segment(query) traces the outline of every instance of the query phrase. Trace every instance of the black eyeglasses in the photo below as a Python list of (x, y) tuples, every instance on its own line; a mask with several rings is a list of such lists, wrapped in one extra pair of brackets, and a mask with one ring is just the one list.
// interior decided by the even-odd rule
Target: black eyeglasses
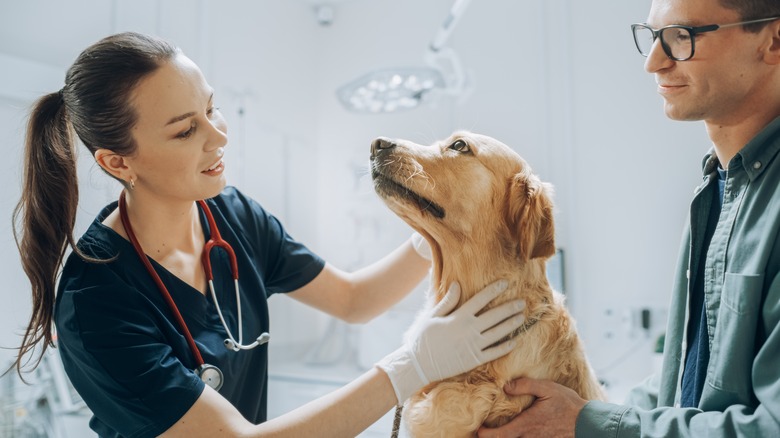
[(677, 61), (685, 61), (690, 59), (694, 56), (695, 46), (695, 35), (724, 28), (778, 20), (780, 17), (773, 17), (720, 25), (716, 24), (694, 27), (679, 25), (670, 25), (658, 29), (654, 29), (646, 24), (631, 24), (635, 44), (641, 55), (646, 57), (650, 54), (655, 40), (660, 37), (661, 45), (666, 55), (671, 59)]

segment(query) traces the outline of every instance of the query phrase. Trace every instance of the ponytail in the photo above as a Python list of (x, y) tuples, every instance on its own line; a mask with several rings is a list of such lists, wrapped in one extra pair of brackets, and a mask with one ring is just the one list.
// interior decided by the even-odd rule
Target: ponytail
[(84, 50), (66, 73), (65, 86), (61, 91), (44, 96), (36, 102), (30, 116), (26, 137), (22, 194), (13, 214), (13, 229), (23, 268), (31, 283), (33, 308), (31, 318), (23, 337), (16, 360), (9, 370), (15, 367), (21, 377), (24, 368), (32, 361), (31, 369), (37, 367), (48, 347), (53, 346), (53, 319), (57, 279), (68, 247), (85, 261), (100, 263), (113, 261), (88, 257), (78, 249), (73, 234), (79, 195), (74, 144), (76, 135), (93, 155), (98, 148), (105, 148), (118, 155), (127, 156), (136, 152), (131, 128), (136, 124), (137, 115), (130, 103), (132, 90), (145, 77), (158, 69), (160, 65), (180, 53), (179, 49), (163, 40), (137, 33), (127, 32), (106, 37)]
[(31, 283), (33, 312), (27, 327), (14, 365), (20, 376), (23, 368), (33, 357), (23, 363), (23, 357), (33, 352), (37, 344), (44, 342), (33, 363), (33, 368), (39, 364), (46, 349), (53, 344), (52, 318), (54, 309), (56, 281), (68, 244), (77, 251), (73, 235), (78, 199), (77, 167), (73, 141), (61, 92), (47, 95), (39, 99), (34, 106), (28, 123), (24, 156), (24, 172), (22, 186), (22, 196), (13, 213), (14, 236), (21, 256), (22, 266)]

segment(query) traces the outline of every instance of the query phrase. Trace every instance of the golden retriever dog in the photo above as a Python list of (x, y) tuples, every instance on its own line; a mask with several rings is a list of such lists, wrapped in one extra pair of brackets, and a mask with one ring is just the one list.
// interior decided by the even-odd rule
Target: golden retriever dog
[(513, 334), (519, 341), (517, 347), (508, 355), (459, 376), (428, 385), (406, 402), (402, 415), (409, 433), (415, 437), (472, 437), (481, 425), (496, 426), (505, 424), (533, 401), (531, 396), (509, 396), (502, 391), (506, 382), (521, 376), (551, 380), (571, 388), (585, 399), (605, 399), (604, 394), (590, 367), (561, 293), (553, 291), (546, 276), (546, 260), (555, 253), (552, 188), (533, 174), (528, 164), (508, 146), (488, 136), (462, 131), (428, 147), (407, 141), (378, 138), (371, 144), (371, 171), (375, 189), (389, 208), (426, 238), (432, 249), (431, 305), (441, 300), (452, 282), (459, 282), (463, 291), (459, 305), (496, 279), (508, 279), (509, 286), (505, 293), (491, 303), (489, 307), (517, 298), (526, 300), (525, 324)]

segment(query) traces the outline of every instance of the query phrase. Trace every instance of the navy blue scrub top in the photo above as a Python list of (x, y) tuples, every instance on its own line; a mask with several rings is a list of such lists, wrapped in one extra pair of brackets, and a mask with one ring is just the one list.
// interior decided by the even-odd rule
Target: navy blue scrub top
[[(151, 437), (163, 433), (187, 412), (206, 386), (193, 372), (196, 364), (187, 343), (160, 292), (129, 242), (100, 222), (118, 206), (116, 201), (102, 210), (77, 245), (86, 256), (102, 259), (117, 258), (107, 263), (86, 262), (76, 254), (69, 255), (60, 279), (55, 312), (58, 346), (65, 369), (75, 388), (94, 414), (89, 426), (102, 437)], [(218, 196), (207, 201), (222, 237), (231, 245), (237, 256), (243, 318), (244, 343), (250, 343), (263, 331), (270, 332), (267, 300), (272, 294), (293, 291), (307, 284), (321, 272), (325, 262), (288, 235), (279, 221), (260, 206), (234, 188), (228, 187)], [(234, 353), (224, 346), (225, 333), (211, 298), (188, 285), (152, 260), (152, 264), (174, 299), (206, 363), (218, 366), (224, 374), (224, 384), (219, 392), (238, 409), (245, 418), (254, 423), (266, 421), (268, 345)], [(229, 329), (237, 337), (237, 320), (235, 294), (228, 258), (223, 250), (212, 250), (211, 257), (216, 293)], [(201, 212), (204, 235), (209, 236), (208, 224)]]

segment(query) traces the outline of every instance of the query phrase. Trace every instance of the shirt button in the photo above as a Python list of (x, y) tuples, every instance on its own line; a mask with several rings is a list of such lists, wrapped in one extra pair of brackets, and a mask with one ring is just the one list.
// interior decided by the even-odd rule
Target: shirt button
[(756, 170), (760, 169), (762, 165), (763, 164), (759, 161), (757, 161), (753, 163), (753, 168)]

